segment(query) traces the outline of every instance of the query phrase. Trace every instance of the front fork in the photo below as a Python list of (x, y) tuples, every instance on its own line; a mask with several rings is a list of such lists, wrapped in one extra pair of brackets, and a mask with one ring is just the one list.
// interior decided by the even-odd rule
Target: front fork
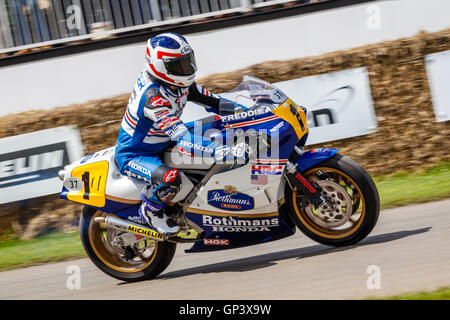
[(333, 207), (333, 204), (324, 197), (321, 193), (320, 187), (316, 186), (305, 177), (301, 174), (297, 167), (298, 165), (296, 159), (303, 153), (302, 149), (301, 149), (296, 146), (294, 149), (297, 155), (295, 155), (294, 159), (289, 159), (286, 165), (286, 177), (290, 185), (293, 190), (300, 190), (305, 195), (305, 199), (313, 205), (315, 209), (321, 208), (322, 209), (329, 209)]

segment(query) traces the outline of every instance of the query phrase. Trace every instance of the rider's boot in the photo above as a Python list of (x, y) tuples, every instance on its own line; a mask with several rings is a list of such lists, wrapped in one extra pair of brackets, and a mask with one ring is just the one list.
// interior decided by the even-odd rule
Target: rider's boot
[(157, 231), (166, 235), (174, 234), (179, 232), (180, 228), (171, 218), (164, 213), (164, 209), (167, 203), (158, 203), (150, 197), (151, 198), (147, 198), (148, 188), (144, 188), (141, 194), (142, 203), (139, 209), (139, 215), (151, 226), (157, 229)]

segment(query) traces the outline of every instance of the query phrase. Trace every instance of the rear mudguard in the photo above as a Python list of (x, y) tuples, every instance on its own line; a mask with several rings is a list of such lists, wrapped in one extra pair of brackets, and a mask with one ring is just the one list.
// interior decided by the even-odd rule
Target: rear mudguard
[(338, 151), (337, 149), (329, 148), (319, 148), (317, 149), (313, 149), (309, 151), (304, 152), (303, 154), (299, 156), (297, 160), (298, 166), (299, 171), (303, 173), (308, 169), (319, 163), (328, 159), (334, 156)]

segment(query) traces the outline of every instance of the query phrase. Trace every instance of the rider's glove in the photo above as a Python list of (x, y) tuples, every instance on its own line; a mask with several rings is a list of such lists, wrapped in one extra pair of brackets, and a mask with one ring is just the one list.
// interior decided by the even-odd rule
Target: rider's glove
[(232, 101), (227, 99), (221, 98), (219, 104), (219, 114), (222, 116), (230, 115), (235, 113), (235, 110), (237, 106), (235, 102)]

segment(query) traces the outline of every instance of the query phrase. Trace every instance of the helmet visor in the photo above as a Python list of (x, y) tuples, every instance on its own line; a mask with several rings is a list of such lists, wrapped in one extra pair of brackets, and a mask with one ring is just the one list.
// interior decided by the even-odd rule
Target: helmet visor
[(197, 69), (194, 55), (192, 51), (190, 53), (179, 57), (173, 58), (167, 58), (163, 59), (164, 63), (167, 73), (172, 75), (179, 76), (186, 76), (193, 75)]

